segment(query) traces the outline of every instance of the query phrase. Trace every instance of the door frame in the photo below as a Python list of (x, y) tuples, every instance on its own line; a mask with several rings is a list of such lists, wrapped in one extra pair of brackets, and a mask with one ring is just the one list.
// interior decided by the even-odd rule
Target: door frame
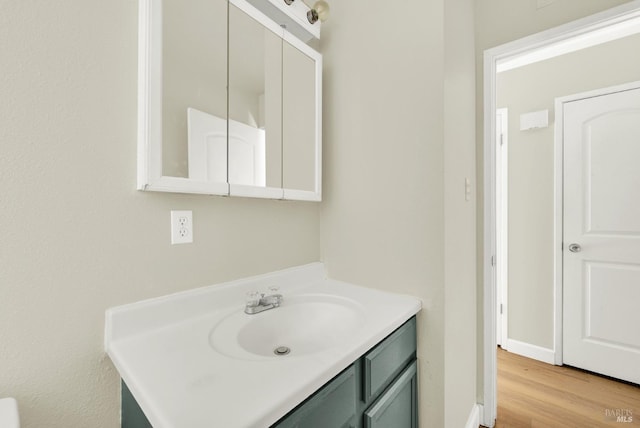
[[(640, 19), (640, 0), (634, 0), (614, 8), (484, 51), (484, 100), (483, 104), (484, 122), (483, 154), (484, 160), (484, 217), (483, 234), (484, 238), (482, 263), (483, 267), (483, 375), (483, 403), (480, 407), (482, 424), (488, 427), (494, 427), (497, 411), (497, 401), (496, 312), (496, 270), (493, 262), (496, 254), (496, 91), (496, 72), (498, 64), (546, 48), (601, 30), (620, 28), (632, 20)], [(554, 199), (556, 206), (554, 216), (554, 360), (558, 365), (562, 362), (562, 194), (557, 191), (561, 160), (556, 157), (555, 166), (556, 193)]]
[[(508, 223), (508, 108), (497, 108), (496, 113), (496, 119), (500, 117), (500, 121), (496, 120), (497, 126), (496, 131), (496, 255), (494, 263), (496, 268), (496, 316), (498, 320), (497, 325), (497, 342), (503, 349), (508, 350)], [(498, 133), (501, 139), (498, 145)]]

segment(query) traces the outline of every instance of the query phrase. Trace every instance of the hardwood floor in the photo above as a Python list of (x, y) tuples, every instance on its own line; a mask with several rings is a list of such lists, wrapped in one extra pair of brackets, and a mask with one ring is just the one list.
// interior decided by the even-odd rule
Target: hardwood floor
[[(496, 428), (547, 428), (636, 427), (640, 427), (640, 387), (620, 382), (569, 367), (560, 367), (547, 364), (498, 349), (498, 406)], [(617, 416), (626, 417), (626, 421), (617, 420)]]

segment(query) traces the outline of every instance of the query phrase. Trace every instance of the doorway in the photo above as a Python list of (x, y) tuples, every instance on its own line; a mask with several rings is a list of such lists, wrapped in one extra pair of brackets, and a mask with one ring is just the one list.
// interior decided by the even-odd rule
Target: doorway
[[(482, 424), (490, 427), (494, 425), (496, 414), (496, 365), (497, 321), (496, 316), (498, 305), (496, 285), (497, 273), (500, 268), (500, 259), (496, 260), (498, 235), (496, 229), (497, 207), (496, 168), (497, 126), (495, 116), (497, 106), (496, 99), (496, 74), (499, 67), (511, 66), (524, 58), (529, 54), (539, 54), (543, 51), (555, 51), (548, 58), (558, 54), (558, 50), (552, 50), (564, 44), (570, 45), (587, 33), (591, 39), (604, 29), (609, 36), (617, 28), (628, 27), (631, 22), (640, 20), (640, 1), (634, 1), (602, 13), (495, 48), (485, 51), (485, 101), (484, 108), (485, 114), (484, 129), (485, 143), (484, 147), (485, 183), (484, 210), (484, 255), (483, 259), (484, 273), (484, 312), (483, 354), (484, 358), (484, 404), (482, 408)], [(556, 226), (553, 232), (553, 268), (552, 279), (553, 283), (551, 316), (553, 323), (548, 355), (553, 363), (562, 364), (562, 211), (556, 210), (553, 221)], [(561, 195), (555, 194), (554, 199), (555, 206), (562, 207)]]

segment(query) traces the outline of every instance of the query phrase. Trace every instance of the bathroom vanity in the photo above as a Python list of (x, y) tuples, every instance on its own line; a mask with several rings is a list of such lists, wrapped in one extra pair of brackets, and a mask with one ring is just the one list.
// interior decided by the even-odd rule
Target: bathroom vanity
[[(271, 427), (276, 428), (339, 428), (343, 427), (356, 428), (418, 428), (417, 395), (416, 325), (414, 316), (409, 321), (326, 384), (296, 408)], [(122, 390), (122, 428), (151, 428), (152, 426), (123, 381)]]
[[(328, 278), (321, 262), (109, 309), (106, 315), (105, 347), (123, 381), (122, 427), (191, 428), (218, 426), (246, 428), (268, 427), (343, 428), (417, 427), (417, 402), (416, 315), (422, 304), (416, 298), (361, 287)], [(248, 292), (265, 290), (276, 283), (283, 298), (281, 306), (253, 315), (244, 314), (245, 297)], [(274, 351), (283, 347), (291, 351), (283, 354)]]
[(383, 428), (387, 427), (402, 428), (417, 428), (417, 390), (416, 329), (415, 317), (412, 318), (319, 390), (297, 408), (274, 425), (275, 428), (289, 428), (302, 427), (309, 428), (350, 427)]

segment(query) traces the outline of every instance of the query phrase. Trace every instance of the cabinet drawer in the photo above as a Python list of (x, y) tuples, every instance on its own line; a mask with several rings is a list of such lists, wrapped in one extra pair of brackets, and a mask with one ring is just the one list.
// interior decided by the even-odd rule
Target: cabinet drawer
[(418, 428), (417, 395), (417, 362), (413, 361), (402, 373), (368, 410), (364, 412), (364, 428)]
[(355, 420), (356, 408), (356, 382), (355, 369), (352, 365), (331, 381), (291, 413), (271, 427), (274, 428), (341, 428), (351, 426)]
[(416, 352), (416, 321), (414, 316), (364, 356), (364, 394), (363, 401), (366, 403), (382, 391), (403, 369), (409, 362), (415, 358)]

